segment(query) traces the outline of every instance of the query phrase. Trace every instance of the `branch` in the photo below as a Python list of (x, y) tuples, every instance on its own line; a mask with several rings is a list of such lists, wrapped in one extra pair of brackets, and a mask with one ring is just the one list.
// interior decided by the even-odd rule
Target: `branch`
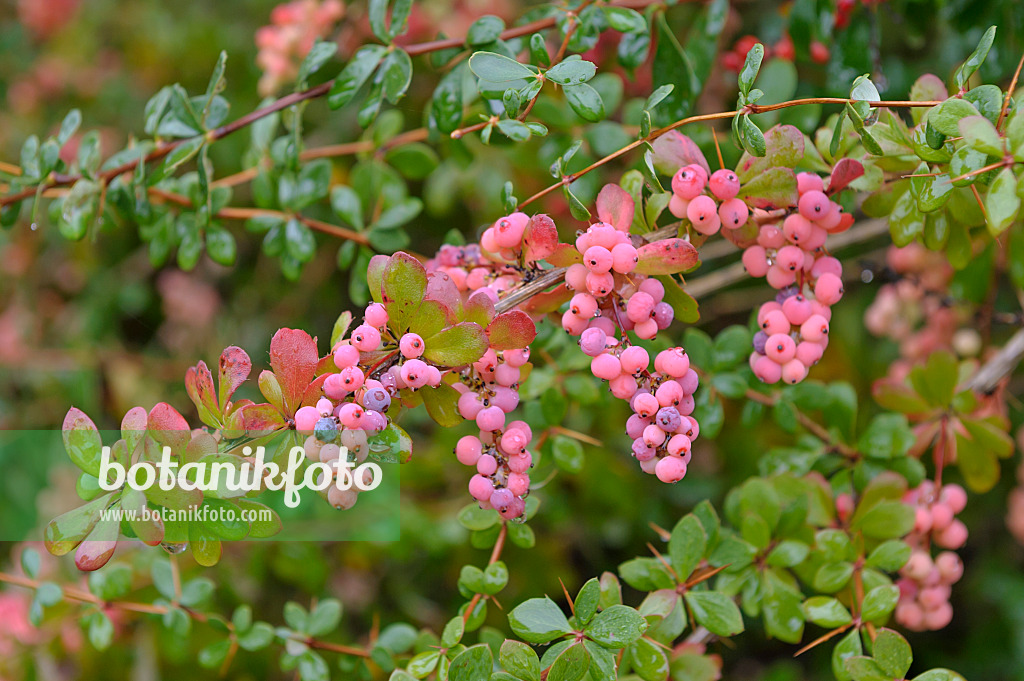
[(972, 378), (968, 380), (964, 387), (985, 394), (993, 392), (1003, 378), (1014, 371), (1024, 356), (1024, 328), (1018, 330), (1002, 348), (990, 359), (986, 362)]

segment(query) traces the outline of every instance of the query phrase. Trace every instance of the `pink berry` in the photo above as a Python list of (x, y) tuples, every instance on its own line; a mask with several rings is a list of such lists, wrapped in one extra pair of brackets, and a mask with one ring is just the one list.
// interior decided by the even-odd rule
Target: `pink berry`
[(769, 336), (765, 346), (765, 354), (772, 360), (781, 365), (785, 364), (795, 357), (796, 348), (796, 344), (792, 338), (787, 334), (783, 333), (778, 333)]
[(933, 610), (924, 610), (924, 626), (930, 630), (938, 630), (944, 628), (949, 625), (953, 617), (953, 610), (951, 605), (947, 601)]
[(348, 392), (342, 381), (341, 374), (330, 374), (325, 380), (323, 384), (324, 394), (329, 398), (333, 400), (342, 400), (347, 396)]
[(690, 370), (690, 358), (682, 347), (675, 347), (658, 354), (662, 357), (662, 368), (663, 372), (676, 378), (680, 378), (686, 375)]
[(795, 326), (801, 325), (809, 319), (813, 313), (813, 309), (809, 301), (802, 295), (798, 294), (786, 299), (782, 305), (782, 310), (791, 324)]
[(809, 367), (814, 365), (822, 358), (824, 351), (823, 346), (819, 343), (805, 340), (797, 344), (795, 358), (800, 361), (803, 365)]
[(815, 190), (811, 190), (802, 194), (799, 199), (798, 208), (801, 215), (808, 220), (817, 220), (826, 216), (829, 210), (830, 202), (828, 198), (822, 191)]
[(921, 581), (930, 573), (934, 565), (930, 556), (927, 552), (920, 550), (915, 550), (905, 565), (901, 568), (900, 572), (905, 576), (916, 581)]
[(505, 423), (505, 412), (496, 406), (490, 406), (483, 409), (478, 413), (475, 420), (478, 427), (484, 431), (495, 431), (501, 429)]
[(941, 579), (947, 584), (951, 584), (959, 581), (963, 574), (964, 569), (963, 564), (958, 555), (950, 551), (943, 551), (936, 556), (935, 560), (935, 564), (940, 574)]
[(624, 274), (630, 273), (636, 268), (638, 261), (638, 256), (637, 249), (629, 243), (619, 243), (611, 249), (612, 260), (612, 267), (616, 272)]
[(674, 483), (679, 481), (686, 475), (687, 465), (680, 457), (672, 456), (666, 456), (658, 461), (655, 467), (655, 473), (659, 480), (665, 483)]
[(563, 329), (568, 333), (575, 336), (583, 333), (587, 328), (588, 320), (574, 315), (571, 310), (567, 310), (562, 316), (561, 320)]
[(677, 218), (685, 218), (689, 203), (689, 200), (684, 199), (677, 194), (673, 194), (669, 201), (668, 207), (671, 214)]
[(587, 293), (576, 293), (570, 301), (569, 310), (578, 317), (586, 319), (594, 316), (598, 309), (597, 300), (591, 295)]
[(665, 302), (658, 302), (654, 307), (653, 314), (653, 318), (659, 330), (665, 330), (670, 326), (674, 318), (675, 311), (671, 305)]
[(609, 273), (600, 273), (590, 272), (586, 277), (586, 289), (595, 296), (599, 297), (603, 297), (609, 294), (614, 288), (614, 277)]
[(529, 362), (530, 356), (530, 350), (528, 346), (527, 348), (508, 350), (504, 352), (504, 359), (509, 366), (516, 368), (520, 368), (524, 366)]
[(463, 436), (457, 443), (455, 449), (457, 460), (464, 465), (472, 466), (476, 465), (481, 456), (482, 450), (482, 446), (479, 438), (472, 436)]
[(785, 383), (794, 384), (798, 383), (806, 377), (808, 372), (807, 367), (797, 359), (793, 359), (783, 364), (781, 378)]
[(830, 273), (824, 273), (818, 279), (815, 285), (814, 290), (815, 298), (824, 305), (833, 305), (838, 302), (842, 298), (844, 291), (842, 281), (838, 276)]
[(334, 351), (333, 355), (335, 364), (340, 370), (350, 366), (356, 365), (359, 361), (360, 357), (360, 351), (352, 345), (339, 345)]
[(655, 338), (659, 329), (656, 321), (652, 317), (636, 324), (633, 330), (640, 339), (647, 340), (651, 340)]
[(706, 180), (698, 172), (693, 165), (681, 168), (673, 177), (671, 183), (672, 189), (674, 194), (679, 197), (686, 200), (691, 200), (701, 194), (704, 188)]
[(652, 424), (645, 427), (642, 437), (644, 442), (651, 447), (658, 447), (666, 441), (666, 434), (664, 430), (657, 425)]
[(721, 223), (717, 210), (717, 205), (711, 197), (705, 195), (701, 195), (690, 201), (687, 210), (687, 217), (696, 230), (701, 233), (710, 235), (717, 232)]
[(651, 296), (656, 303), (663, 300), (665, 292), (664, 285), (656, 279), (649, 278), (643, 280), (640, 284), (638, 290)]
[(769, 249), (779, 249), (786, 245), (786, 238), (783, 232), (775, 225), (764, 225), (760, 228), (757, 240), (758, 244), (764, 248)]
[(593, 358), (591, 362), (591, 369), (594, 376), (606, 380), (611, 380), (622, 374), (622, 369), (621, 364), (618, 358), (609, 354), (602, 354)]
[(529, 220), (529, 216), (521, 212), (515, 212), (508, 216), (501, 218), (492, 226), (495, 244), (500, 248), (517, 249), (521, 244), (524, 232)]
[(967, 502), (967, 494), (962, 486), (954, 484), (948, 484), (942, 487), (940, 494), (940, 500), (949, 505), (953, 512), (957, 514), (963, 511)]
[(753, 245), (744, 250), (742, 257), (742, 262), (744, 267), (749, 274), (754, 277), (762, 277), (766, 275), (769, 267), (766, 252), (764, 248), (758, 245)]
[(479, 501), (488, 501), (495, 490), (493, 484), (488, 478), (478, 474), (473, 476), (469, 482), (469, 491), (472, 496)]
[(372, 303), (365, 308), (364, 317), (365, 323), (376, 328), (380, 328), (386, 325), (388, 321), (388, 314), (384, 305), (377, 303)]
[(641, 393), (635, 397), (633, 404), (633, 408), (636, 414), (642, 418), (650, 418), (654, 416), (661, 407), (660, 401), (653, 395), (649, 393)]
[(626, 305), (626, 315), (633, 322), (638, 323), (650, 318), (655, 304), (654, 298), (643, 291), (639, 291), (629, 298)]
[(573, 290), (580, 291), (586, 289), (586, 280), (589, 270), (581, 263), (575, 263), (570, 266), (566, 272), (565, 279), (567, 285)]
[(583, 255), (583, 261), (585, 266), (589, 269), (591, 273), (604, 274), (611, 270), (613, 262), (613, 257), (610, 251), (602, 246), (590, 246)]
[(363, 386), (364, 378), (364, 374), (356, 365), (344, 368), (339, 375), (344, 389), (350, 392), (354, 392)]
[(839, 260), (830, 256), (824, 256), (817, 259), (811, 270), (811, 275), (816, 278), (821, 277), (825, 272), (830, 273), (838, 277), (842, 276), (842, 266)]
[(422, 338), (416, 333), (405, 333), (399, 341), (399, 349), (404, 357), (411, 359), (420, 357), (424, 351), (424, 343)]
[(365, 413), (362, 407), (354, 403), (347, 403), (340, 406), (338, 417), (343, 427), (349, 429), (359, 429), (362, 423)]
[(298, 409), (294, 415), (295, 429), (300, 432), (307, 433), (311, 433), (314, 429), (316, 423), (321, 417), (320, 413), (314, 406), (305, 406)]
[(661, 407), (675, 406), (680, 403), (684, 396), (682, 386), (675, 380), (665, 382), (656, 389), (654, 395)]
[(802, 172), (797, 174), (797, 183), (798, 193), (803, 194), (812, 191), (822, 192), (824, 188), (822, 177), (810, 172)]
[(711, 174), (709, 181), (709, 187), (712, 193), (720, 200), (724, 201), (732, 199), (737, 196), (740, 188), (740, 183), (738, 178), (733, 171), (726, 169), (720, 169)]
[(690, 368), (678, 381), (682, 388), (684, 395), (693, 395), (696, 391), (699, 385), (699, 377), (694, 369)]
[(964, 523), (959, 520), (954, 520), (951, 524), (943, 530), (933, 535), (936, 544), (942, 548), (951, 549), (957, 549), (961, 547), (966, 543), (968, 536), (968, 531)]
[(666, 446), (668, 453), (672, 456), (679, 456), (690, 452), (692, 444), (690, 438), (683, 434), (677, 434), (670, 438)]
[(776, 260), (776, 265), (781, 269), (794, 272), (798, 269), (802, 268), (804, 261), (804, 251), (796, 246), (791, 245), (780, 248), (777, 253)]
[(355, 328), (352, 333), (352, 345), (360, 351), (367, 352), (375, 350), (380, 346), (381, 340), (380, 332), (375, 328), (367, 324), (363, 324)]
[(645, 349), (639, 346), (631, 346), (622, 351), (619, 358), (622, 370), (625, 374), (635, 375), (646, 370), (649, 364), (649, 354)]
[(530, 480), (529, 476), (523, 473), (513, 473), (508, 474), (507, 485), (508, 490), (515, 496), (521, 496), (525, 494), (529, 491)]
[(800, 327), (801, 339), (812, 342), (820, 342), (827, 337), (829, 330), (829, 323), (820, 315), (814, 314), (805, 321)]
[(415, 390), (426, 385), (429, 377), (428, 366), (425, 362), (417, 359), (409, 359), (401, 366), (401, 376), (403, 381), (411, 388)]
[(718, 210), (718, 214), (722, 225), (729, 229), (737, 229), (745, 225), (749, 218), (749, 209), (745, 203), (740, 198), (732, 198), (723, 201)]
[(778, 334), (789, 334), (791, 325), (785, 313), (780, 309), (769, 312), (765, 317), (761, 325), (762, 330), (770, 336)]
[(607, 335), (601, 330), (597, 328), (588, 328), (582, 332), (580, 339), (580, 347), (585, 354), (591, 357), (595, 357), (603, 353), (605, 349), (607, 341)]
[(613, 395), (618, 399), (628, 400), (631, 395), (635, 393), (637, 386), (636, 379), (631, 375), (624, 373), (619, 376), (609, 381), (609, 388)]
[(798, 214), (792, 214), (787, 216), (783, 223), (783, 232), (788, 240), (793, 244), (802, 245), (810, 238), (813, 226), (810, 221)]
[(472, 392), (467, 392), (460, 396), (457, 404), (460, 415), (465, 419), (470, 420), (474, 420), (479, 413), (484, 407), (476, 393)]
[(951, 525), (954, 519), (954, 514), (952, 508), (946, 504), (939, 502), (931, 505), (931, 526), (932, 530), (938, 532), (944, 530)]
[(782, 378), (782, 367), (777, 363), (766, 356), (760, 356), (754, 363), (753, 369), (755, 376), (763, 382), (769, 384), (777, 383)]

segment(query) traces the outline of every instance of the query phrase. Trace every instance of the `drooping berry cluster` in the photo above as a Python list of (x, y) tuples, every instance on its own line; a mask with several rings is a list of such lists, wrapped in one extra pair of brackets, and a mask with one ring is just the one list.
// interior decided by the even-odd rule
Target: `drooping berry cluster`
[[(900, 591), (900, 598), (895, 613), (896, 622), (914, 631), (935, 630), (943, 628), (952, 621), (953, 611), (949, 601), (952, 585), (960, 579), (963, 573), (963, 563), (954, 550), (963, 546), (967, 539), (967, 527), (955, 517), (966, 506), (967, 496), (962, 486), (950, 484), (937, 488), (932, 481), (926, 480), (918, 487), (905, 493), (904, 502), (915, 507), (915, 523), (913, 531), (905, 540), (914, 548), (910, 558), (900, 571), (902, 577), (897, 581)], [(929, 548), (931, 543), (945, 549), (933, 558)]]
[(718, 232), (720, 228), (737, 229), (744, 226), (749, 219), (750, 211), (745, 202), (739, 198), (740, 182), (734, 171), (727, 169), (720, 169), (708, 176), (704, 167), (698, 164), (690, 164), (679, 169), (672, 178), (671, 184), (673, 195), (670, 200), (669, 209), (674, 216), (687, 219), (698, 233), (709, 236)]
[(981, 348), (981, 338), (976, 329), (962, 325), (966, 320), (966, 315), (949, 301), (948, 292), (954, 271), (942, 254), (930, 251), (923, 244), (913, 243), (901, 248), (891, 246), (886, 255), (886, 266), (899, 278), (894, 282), (883, 284), (864, 316), (865, 326), (874, 335), (891, 339), (899, 344), (901, 358), (889, 367), (889, 377), (898, 380), (904, 379), (914, 365), (927, 359), (932, 353), (945, 350), (954, 350), (961, 356), (975, 356)]
[(457, 444), (455, 452), (460, 463), (476, 467), (477, 472), (469, 481), (469, 492), (482, 508), (493, 508), (508, 520), (522, 516), (530, 485), (529, 470), (533, 465), (532, 456), (527, 448), (532, 438), (532, 429), (522, 420), (507, 422), (507, 416), (518, 406), (521, 369), (529, 362), (530, 348), (500, 351), (490, 348), (479, 361), (463, 370), (454, 386), (461, 394), (458, 401), (458, 409), (463, 418), (474, 421), (479, 429), (478, 436), (465, 436)]
[(854, 220), (825, 194), (822, 179), (812, 173), (801, 173), (797, 175), (799, 200), (795, 210), (787, 211), (781, 222), (764, 223), (760, 227), (756, 243), (746, 248), (741, 259), (748, 273), (756, 277), (764, 276), (769, 285), (780, 290), (776, 300), (765, 303), (758, 312), (759, 332), (755, 335), (750, 364), (756, 375), (766, 383), (778, 382), (797, 383), (806, 376), (808, 368), (819, 360), (827, 343), (831, 312), (830, 307), (843, 297), (842, 264), (824, 250), (827, 236), (847, 230)]

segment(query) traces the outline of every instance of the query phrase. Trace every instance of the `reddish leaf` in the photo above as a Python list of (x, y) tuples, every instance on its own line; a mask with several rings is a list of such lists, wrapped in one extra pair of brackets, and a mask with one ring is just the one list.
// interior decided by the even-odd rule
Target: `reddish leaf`
[(116, 548), (119, 531), (119, 522), (112, 518), (98, 522), (85, 540), (78, 547), (75, 557), (75, 563), (79, 570), (86, 571), (93, 571), (102, 567), (110, 560)]
[(567, 267), (573, 264), (582, 263), (582, 255), (572, 244), (560, 243), (550, 255), (546, 257), (547, 262), (556, 267)]
[(844, 158), (839, 160), (833, 169), (829, 180), (828, 193), (834, 193), (840, 191), (849, 185), (853, 181), (864, 175), (865, 171), (863, 165), (858, 161), (852, 159)]
[(217, 442), (210, 433), (203, 431), (199, 431), (193, 436), (185, 450), (184, 458), (186, 462), (197, 462), (204, 456), (218, 452), (218, 446)]
[(487, 326), (486, 331), (491, 348), (498, 350), (522, 349), (527, 347), (537, 335), (536, 326), (528, 314), (519, 310), (513, 310), (499, 315)]
[(246, 436), (255, 437), (265, 436), (282, 429), (287, 425), (283, 416), (271, 404), (254, 404), (246, 407), (238, 412), (241, 423), (241, 430), (245, 430)]
[(307, 387), (314, 377), (319, 358), (315, 341), (306, 331), (283, 328), (273, 336), (270, 347), (270, 362), (281, 388), (287, 413), (292, 414), (298, 407)]
[(219, 359), (219, 396), (221, 412), (225, 410), (230, 399), (239, 386), (247, 379), (252, 367), (251, 361), (247, 353), (239, 347), (231, 346), (223, 351)]
[(221, 411), (216, 398), (212, 375), (204, 361), (200, 361), (197, 365), (188, 369), (185, 378), (186, 391), (197, 409), (200, 419), (204, 423), (213, 427), (219, 427)]
[(454, 281), (446, 272), (434, 271), (427, 274), (427, 286), (423, 299), (436, 301), (449, 309), (452, 313), (457, 314), (461, 311), (462, 303), (462, 297)]
[(148, 424), (148, 415), (145, 409), (140, 405), (129, 410), (122, 419), (121, 426), (121, 434), (126, 443), (128, 452), (133, 453), (141, 440), (145, 437)]
[(382, 293), (383, 273), (390, 259), (387, 255), (375, 255), (371, 259), (368, 265), (367, 274), (367, 283), (372, 299), (377, 302), (383, 302)]
[(710, 167), (700, 148), (688, 137), (677, 131), (670, 131), (653, 142), (654, 162), (657, 169), (669, 174), (673, 174), (680, 168), (686, 165), (693, 164), (701, 165), (710, 175)]
[(324, 396), (323, 389), (323, 384), (329, 375), (325, 373), (318, 376), (308, 385), (302, 399), (301, 406), (315, 406), (318, 400)]
[(599, 219), (603, 222), (613, 225), (617, 230), (628, 233), (633, 221), (635, 205), (633, 198), (622, 188), (613, 184), (607, 184), (600, 191), (596, 200), (596, 208)]
[(570, 300), (574, 292), (564, 285), (559, 285), (555, 289), (537, 294), (517, 307), (523, 310), (535, 318), (555, 311), (564, 303)]
[(524, 259), (528, 262), (533, 262), (547, 258), (558, 247), (558, 233), (554, 222), (547, 214), (536, 214), (530, 218), (524, 233)]
[(97, 498), (80, 507), (71, 510), (55, 518), (48, 523), (44, 532), (44, 540), (46, 548), (51, 554), (58, 556), (66, 555), (88, 536), (99, 520), (101, 512), (106, 508), (114, 493), (110, 492)]
[(151, 437), (163, 446), (168, 446), (176, 454), (182, 452), (191, 439), (191, 429), (183, 416), (167, 403), (157, 403), (149, 413), (148, 426)]
[(679, 273), (690, 269), (698, 263), (698, 255), (696, 249), (687, 240), (677, 238), (659, 241), (641, 246), (638, 250), (638, 262), (635, 271), (639, 274), (658, 275)]
[(99, 473), (102, 454), (102, 442), (99, 432), (94, 423), (85, 413), (73, 406), (67, 413), (62, 426), (62, 433), (65, 450), (72, 462), (86, 473), (98, 477)]
[(745, 152), (741, 157), (736, 168), (736, 173), (743, 184), (772, 168), (793, 168), (803, 159), (805, 150), (805, 141), (803, 133), (791, 125), (776, 125), (765, 132), (766, 154), (761, 157), (755, 157)]
[(330, 373), (337, 373), (338, 369), (334, 361), (333, 354), (329, 354), (317, 360), (318, 361), (315, 373), (318, 377), (323, 374)]
[(486, 327), (495, 316), (496, 313), (494, 301), (485, 293), (481, 292), (477, 292), (470, 296), (465, 304), (463, 317), (465, 321), (476, 323), (482, 327)]

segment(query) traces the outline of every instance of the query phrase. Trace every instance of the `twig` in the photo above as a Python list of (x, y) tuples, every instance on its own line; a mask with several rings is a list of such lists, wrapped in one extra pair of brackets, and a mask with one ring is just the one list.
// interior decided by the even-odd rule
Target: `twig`
[(1024, 356), (1024, 328), (1018, 330), (1002, 348), (978, 370), (978, 372), (962, 386), (984, 394), (992, 392), (1003, 378), (1016, 368)]

